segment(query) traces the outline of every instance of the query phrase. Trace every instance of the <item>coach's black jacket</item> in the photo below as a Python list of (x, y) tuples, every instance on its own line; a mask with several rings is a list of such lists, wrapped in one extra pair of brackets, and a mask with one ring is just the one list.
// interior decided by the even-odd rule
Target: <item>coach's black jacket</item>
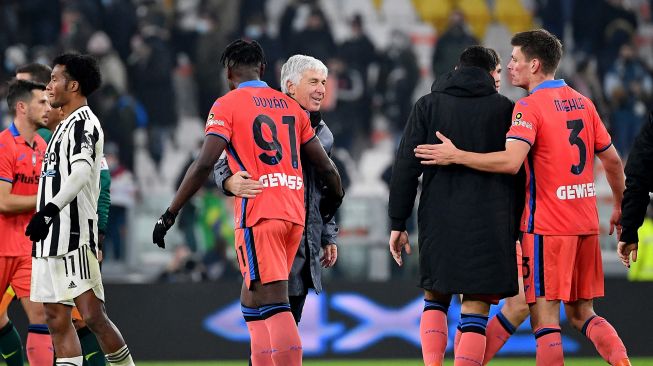
[(423, 174), (418, 214), (418, 231), (420, 258), (420, 287), (445, 294), (494, 294), (506, 297), (514, 295), (518, 292), (515, 244), (518, 227), (517, 211), (522, 209), (517, 199), (516, 176), (481, 172), (460, 165), (440, 166), (423, 166), (414, 155), (416, 145), (440, 143), (435, 134), (437, 130), (449, 138), (459, 149), (482, 153), (504, 150), (506, 133), (510, 126), (513, 103), (495, 91), (494, 81), (487, 71), (474, 67), (463, 67), (442, 76), (434, 83), (431, 93), (420, 98), (413, 108), (404, 132), (393, 167), (390, 191), (389, 213), (393, 230), (405, 230), (405, 221), (410, 216), (416, 196), (419, 176)]
[(649, 119), (643, 127), (636, 139), (630, 152), (625, 170), (626, 178), (626, 187), (622, 204), (622, 217), (621, 222), (623, 229), (619, 240), (628, 243), (638, 243), (638, 235), (637, 230), (642, 224), (646, 213), (647, 207), (650, 202), (649, 192), (653, 192), (653, 113), (650, 113)]

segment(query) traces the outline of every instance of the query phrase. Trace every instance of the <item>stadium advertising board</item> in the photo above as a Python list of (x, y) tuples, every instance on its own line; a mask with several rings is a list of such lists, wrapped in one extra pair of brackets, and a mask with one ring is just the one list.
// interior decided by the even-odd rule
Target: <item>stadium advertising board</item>
[[(142, 360), (175, 360), (246, 359), (249, 351), (247, 331), (242, 316), (238, 299), (239, 287), (237, 283), (122, 285), (106, 285), (108, 313), (121, 329), (135, 357)], [(418, 288), (405, 282), (373, 283), (341, 283), (328, 283), (328, 291), (319, 296), (312, 294), (307, 300), (300, 328), (306, 358), (420, 358), (419, 339), (419, 321), (423, 306), (423, 301)], [(646, 295), (653, 293), (653, 283), (633, 283), (612, 279), (606, 281), (607, 298), (597, 302), (597, 311), (611, 321), (620, 333), (632, 356), (653, 355), (653, 339), (647, 328), (653, 323), (653, 297)], [(535, 342), (527, 320), (516, 332), (501, 351), (500, 356), (534, 356)], [(566, 355), (595, 356), (595, 351), (590, 342), (570, 327), (563, 313), (563, 343)], [(459, 302), (453, 301), (449, 310), (449, 344), (446, 351), (450, 354), (460, 307)], [(26, 329), (24, 316), (14, 303), (11, 313), (19, 329)], [(500, 309), (493, 306), (493, 314)]]

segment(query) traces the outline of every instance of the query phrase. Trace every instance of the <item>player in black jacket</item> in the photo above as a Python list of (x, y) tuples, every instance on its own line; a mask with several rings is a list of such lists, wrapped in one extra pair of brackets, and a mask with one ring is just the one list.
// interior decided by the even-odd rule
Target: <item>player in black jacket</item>
[(518, 288), (515, 245), (517, 233), (517, 212), (516, 181), (513, 175), (485, 173), (456, 165), (426, 168), (414, 154), (416, 145), (437, 143), (435, 131), (446, 131), (456, 136), (466, 148), (478, 152), (502, 151), (505, 147), (505, 135), (510, 126), (513, 103), (507, 98), (497, 93), (494, 80), (490, 74), (498, 63), (495, 54), (482, 46), (473, 46), (462, 52), (458, 69), (440, 77), (435, 83), (431, 93), (421, 98), (413, 108), (401, 141), (393, 168), (390, 190), (389, 215), (392, 221), (390, 250), (398, 265), (402, 264), (401, 252), (411, 253), (404, 222), (411, 214), (417, 190), (419, 176), (423, 175), (418, 217), (418, 233), (420, 249), (420, 287), (425, 290), (425, 304), (420, 327), (425, 365), (438, 364), (442, 361), (447, 339), (447, 325), (446, 314), (452, 294), (463, 294), (460, 329), (462, 334), (456, 357), (482, 364), (485, 346), (485, 330), (490, 304), (497, 303), (499, 299), (517, 294)]

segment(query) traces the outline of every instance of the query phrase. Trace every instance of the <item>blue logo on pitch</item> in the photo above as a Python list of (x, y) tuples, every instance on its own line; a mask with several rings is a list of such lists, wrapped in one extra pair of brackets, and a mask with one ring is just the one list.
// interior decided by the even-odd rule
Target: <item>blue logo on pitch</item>
[[(299, 328), (305, 355), (316, 356), (329, 352), (346, 355), (363, 351), (385, 339), (400, 339), (413, 346), (419, 353), (420, 343), (419, 324), (424, 302), (422, 295), (399, 307), (390, 307), (370, 299), (358, 293), (337, 293), (330, 295), (324, 293), (318, 296), (312, 293), (307, 298)], [(226, 339), (237, 342), (249, 342), (249, 335), (241, 311), (240, 302), (237, 300), (205, 318), (203, 327), (210, 332)], [(498, 355), (525, 354), (534, 354), (536, 345), (528, 317), (500, 351)], [(460, 312), (460, 304), (455, 298), (449, 308), (448, 317), (449, 341), (447, 347), (448, 352), (452, 350)], [(579, 351), (579, 344), (573, 339), (562, 335), (565, 353), (571, 354)], [(329, 321), (329, 315), (336, 312), (351, 319), (355, 325), (348, 327), (344, 323)], [(491, 316), (496, 315), (503, 303), (492, 307)], [(561, 308), (561, 323), (566, 322), (566, 315)]]

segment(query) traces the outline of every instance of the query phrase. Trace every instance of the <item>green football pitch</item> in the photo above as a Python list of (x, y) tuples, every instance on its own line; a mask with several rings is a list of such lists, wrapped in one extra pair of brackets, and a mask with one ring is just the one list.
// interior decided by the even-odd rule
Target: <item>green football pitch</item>
[[(420, 366), (424, 364), (420, 360), (410, 359), (404, 360), (335, 360), (331, 361), (323, 360), (305, 360), (303, 366)], [(138, 362), (138, 366), (213, 366), (217, 365), (222, 366), (247, 366), (247, 361), (217, 361), (195, 362), (185, 362)], [(564, 365), (573, 366), (605, 366), (608, 364), (601, 359), (595, 358), (567, 358)], [(536, 364), (534, 358), (529, 358), (525, 359), (497, 359), (488, 364), (490, 365), (501, 366), (532, 366)], [(653, 366), (653, 358), (632, 358), (631, 363), (637, 366)], [(448, 360), (444, 366), (453, 366), (453, 360)]]

